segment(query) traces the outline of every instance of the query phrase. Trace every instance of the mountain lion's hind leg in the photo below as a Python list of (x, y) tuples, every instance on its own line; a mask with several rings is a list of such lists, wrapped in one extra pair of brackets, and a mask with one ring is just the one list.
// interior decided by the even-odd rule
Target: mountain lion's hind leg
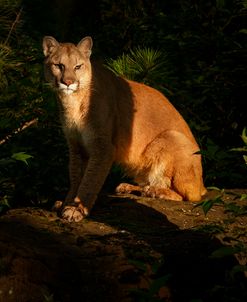
[(141, 195), (143, 188), (137, 185), (134, 185), (126, 183), (121, 183), (116, 187), (115, 192), (119, 194), (128, 194)]
[(163, 132), (152, 141), (147, 147), (143, 155), (144, 157), (143, 162), (149, 163), (149, 168), (145, 169), (149, 171), (146, 176), (147, 184), (143, 189), (143, 195), (146, 196), (179, 201), (183, 200), (194, 201), (199, 201), (201, 198), (203, 185), (202, 176), (201, 158), (199, 154), (195, 154), (199, 149), (196, 143), (189, 139), (182, 133), (172, 130)]
[(161, 188), (147, 185), (147, 186), (144, 187), (143, 190), (142, 196), (154, 198), (158, 198), (163, 199), (177, 201), (181, 201), (183, 200), (182, 196), (177, 193), (171, 189), (169, 188)]
[(170, 200), (181, 201), (182, 197), (174, 191), (168, 188), (160, 188), (153, 186), (148, 185), (144, 186), (132, 185), (133, 184), (124, 183), (120, 183), (122, 184), (118, 185), (115, 191), (119, 194), (133, 194), (139, 196), (155, 198), (166, 199)]

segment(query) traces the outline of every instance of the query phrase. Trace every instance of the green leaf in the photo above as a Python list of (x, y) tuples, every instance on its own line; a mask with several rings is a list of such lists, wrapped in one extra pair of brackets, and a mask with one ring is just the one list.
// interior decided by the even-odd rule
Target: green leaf
[(211, 209), (214, 204), (214, 201), (212, 200), (207, 200), (209, 201), (204, 201), (202, 205), (202, 208), (205, 215), (207, 215), (208, 211)]
[(247, 148), (245, 147), (237, 147), (239, 148), (234, 148), (230, 149), (230, 151), (234, 151), (243, 152), (247, 152)]
[(30, 155), (25, 153), (26, 152), (17, 152), (19, 153), (15, 153), (10, 157), (18, 161), (22, 161), (23, 162), (27, 165), (28, 165), (27, 159), (33, 158), (34, 157)]
[(240, 34), (241, 33), (247, 34), (247, 29), (243, 29), (239, 30)]
[(232, 268), (231, 273), (232, 277), (233, 276), (237, 273), (240, 272), (246, 272), (247, 270), (247, 266), (245, 265), (236, 265)]
[(133, 265), (140, 270), (144, 271), (144, 273), (147, 269), (147, 268), (146, 264), (140, 261), (136, 260), (129, 260), (129, 263)]
[(204, 233), (211, 234), (223, 233), (224, 231), (224, 227), (220, 225), (209, 225), (205, 224), (207, 225), (203, 225), (196, 227), (196, 231), (197, 230)]
[(2, 214), (7, 211), (7, 210), (11, 208), (11, 207), (8, 201), (8, 197), (6, 196), (4, 196), (0, 201), (0, 214)]
[(244, 6), (242, 7), (247, 8), (247, 1), (245, 0), (243, 0), (239, 2)]
[(241, 137), (243, 141), (247, 146), (247, 131), (245, 127), (242, 132), (242, 133)]
[(216, 0), (216, 6), (219, 10), (219, 8), (224, 8), (225, 6), (225, 0)]
[(216, 250), (211, 254), (210, 258), (222, 258), (224, 257), (233, 255), (239, 252), (240, 252), (240, 247), (238, 246), (224, 246), (226, 247), (222, 247)]
[(211, 187), (207, 187), (207, 189), (212, 190), (222, 191), (223, 190), (219, 188), (214, 186), (209, 186)]
[(7, 196), (4, 196), (0, 201), (0, 205), (3, 205), (9, 208), (10, 208), (10, 207)]
[(201, 206), (205, 215), (206, 216), (210, 209), (216, 204), (224, 204), (224, 203), (221, 198), (221, 196), (217, 197), (216, 198), (211, 200), (207, 200), (203, 201), (198, 204), (193, 207), (195, 208)]
[(152, 266), (152, 268), (151, 268), (153, 273), (156, 274), (161, 267), (164, 263), (164, 259), (162, 257), (159, 261), (155, 262)]
[(172, 275), (168, 274), (164, 276), (154, 280), (151, 285), (149, 291), (149, 295), (152, 296), (156, 294), (162, 286), (166, 285), (171, 276)]
[(242, 201), (243, 200), (247, 200), (247, 194), (241, 194), (240, 200)]
[(235, 203), (236, 202), (232, 202), (230, 203), (225, 205), (226, 210), (235, 214), (236, 215), (242, 215), (247, 213), (247, 207), (243, 206), (240, 206)]
[(14, 160), (10, 158), (2, 158), (4, 159), (0, 159), (0, 168), (3, 167), (4, 167), (8, 166), (14, 162)]

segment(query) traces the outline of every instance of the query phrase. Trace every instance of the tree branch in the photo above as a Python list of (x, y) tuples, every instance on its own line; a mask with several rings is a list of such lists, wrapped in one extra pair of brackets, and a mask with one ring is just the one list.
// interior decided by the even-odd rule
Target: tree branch
[(21, 132), (31, 126), (37, 123), (38, 122), (38, 118), (36, 118), (32, 120), (24, 123), (22, 126), (13, 131), (13, 133), (6, 136), (4, 139), (0, 140), (0, 145), (4, 144), (5, 143), (15, 135)]

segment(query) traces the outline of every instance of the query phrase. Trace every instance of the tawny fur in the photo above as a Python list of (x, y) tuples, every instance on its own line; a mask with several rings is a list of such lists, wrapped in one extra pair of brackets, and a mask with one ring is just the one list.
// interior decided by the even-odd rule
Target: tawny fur
[(56, 89), (61, 111), (61, 119), (64, 132), (68, 142), (70, 158), (69, 166), (70, 176), (70, 190), (63, 206), (62, 216), (69, 221), (78, 221), (90, 213), (99, 192), (109, 172), (113, 162), (117, 162), (123, 166), (127, 174), (133, 178), (137, 185), (120, 185), (116, 190), (121, 193), (138, 191), (146, 196), (177, 200), (199, 201), (205, 192), (202, 176), (201, 156), (197, 152), (199, 148), (187, 124), (170, 102), (158, 91), (145, 85), (118, 77), (107, 69), (90, 62), (92, 43), (91, 37), (86, 37), (76, 46), (70, 43), (59, 43), (52, 37), (44, 37), (43, 46), (45, 57), (45, 72), (46, 78)]

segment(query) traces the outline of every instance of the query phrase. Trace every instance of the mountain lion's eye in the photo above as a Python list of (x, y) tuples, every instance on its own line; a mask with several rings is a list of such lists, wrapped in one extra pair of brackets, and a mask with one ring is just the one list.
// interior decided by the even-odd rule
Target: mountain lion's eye
[(84, 64), (79, 64), (81, 65), (76, 65), (75, 68), (75, 70), (79, 70), (82, 66)]
[(60, 70), (63, 70), (64, 66), (63, 64), (54, 64), (55, 67)]

